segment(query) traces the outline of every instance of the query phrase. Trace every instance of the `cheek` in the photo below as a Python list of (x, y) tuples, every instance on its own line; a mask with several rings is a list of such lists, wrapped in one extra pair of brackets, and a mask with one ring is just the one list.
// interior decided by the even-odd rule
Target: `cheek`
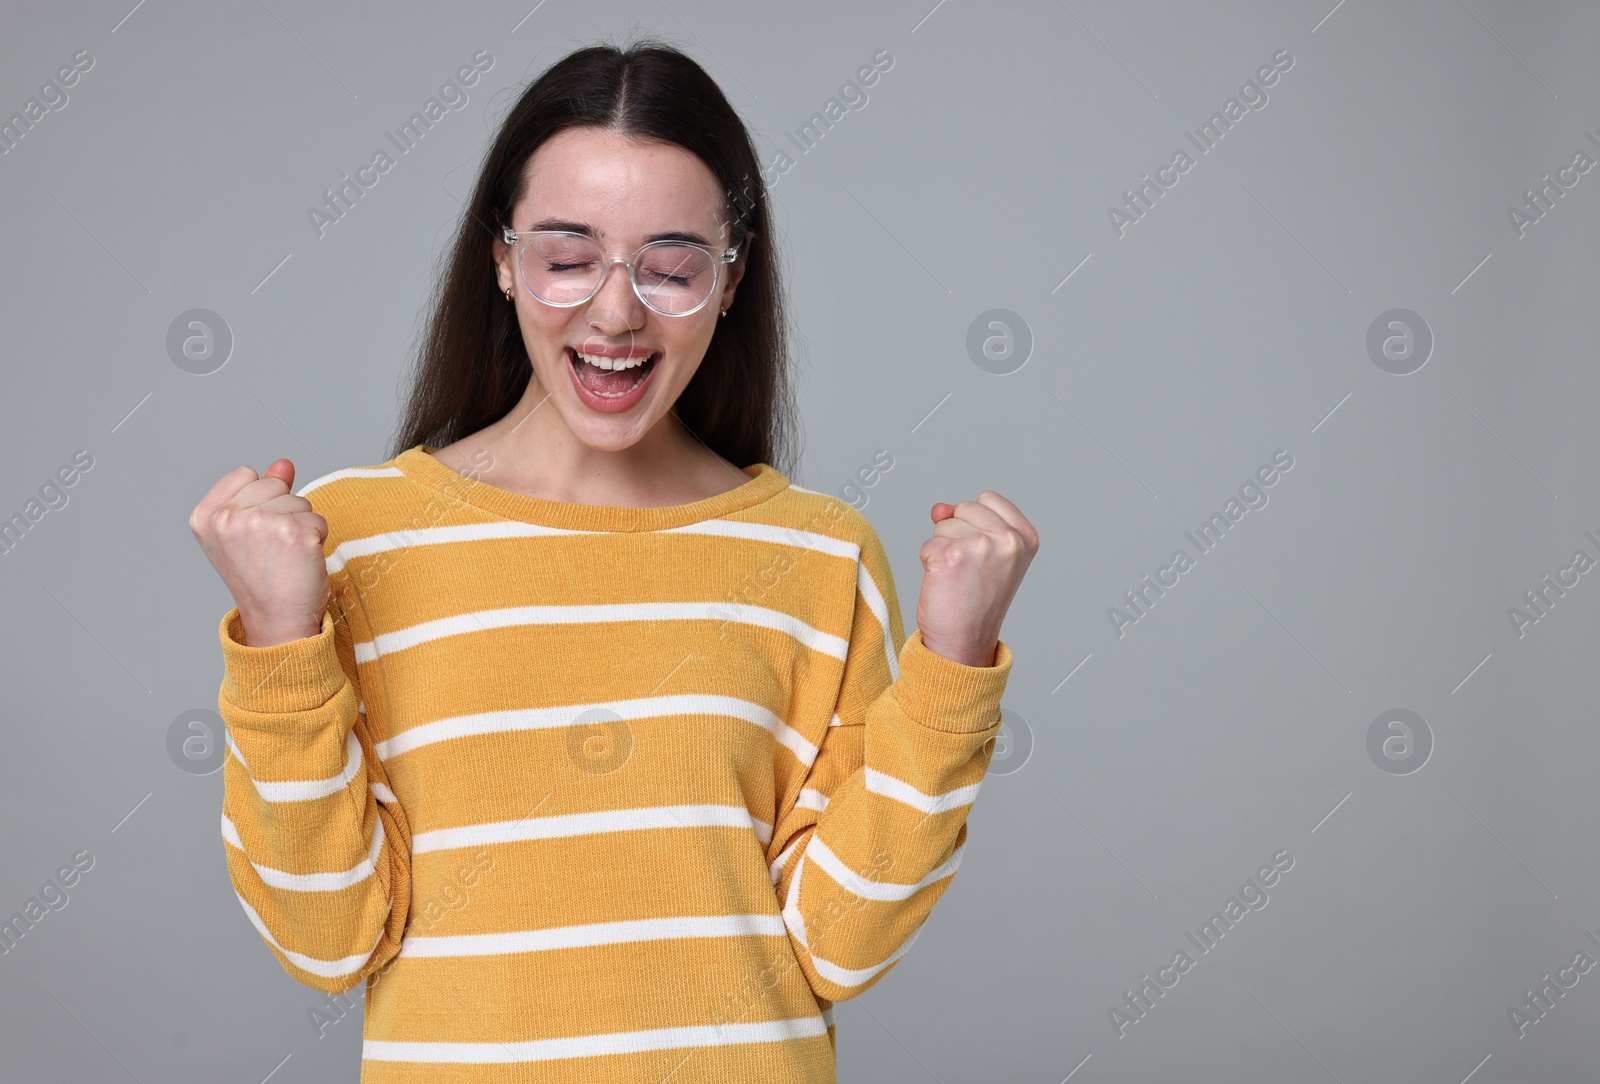
[(687, 385), (703, 359), (715, 331), (715, 324), (710, 322), (691, 322), (689, 327), (664, 329), (659, 340), (668, 355), (674, 359), (674, 382), (680, 386)]
[(527, 352), (536, 365), (564, 362), (563, 347), (572, 334), (582, 334), (572, 329), (580, 325), (575, 320), (572, 310), (554, 310), (519, 294), (518, 299), (518, 319)]

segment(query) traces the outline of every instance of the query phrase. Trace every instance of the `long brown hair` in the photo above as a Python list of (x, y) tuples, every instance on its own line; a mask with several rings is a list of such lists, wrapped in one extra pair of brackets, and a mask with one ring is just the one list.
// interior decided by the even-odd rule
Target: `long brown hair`
[(735, 303), (719, 323), (698, 370), (673, 406), (681, 422), (711, 449), (741, 467), (765, 461), (786, 474), (793, 470), (798, 427), (793, 399), (783, 294), (764, 185), (750, 134), (714, 80), (693, 59), (661, 40), (646, 38), (624, 48), (598, 44), (569, 53), (536, 78), (510, 110), (484, 160), (474, 192), (464, 208), (435, 302), (412, 367), (409, 395), (393, 454), (423, 443), (444, 447), (507, 415), (525, 391), (532, 372), (514, 310), (496, 287), (492, 244), (525, 190), (525, 165), (542, 143), (563, 130), (580, 127), (608, 128), (638, 138), (674, 144), (696, 155), (716, 176), (724, 191), (723, 212), (745, 267)]

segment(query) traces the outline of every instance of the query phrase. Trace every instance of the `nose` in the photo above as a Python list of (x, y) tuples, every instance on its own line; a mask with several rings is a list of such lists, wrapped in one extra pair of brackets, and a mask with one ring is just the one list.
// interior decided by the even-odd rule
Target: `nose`
[(589, 302), (590, 325), (603, 334), (615, 335), (634, 330), (643, 324), (645, 306), (633, 288), (626, 265), (618, 259), (606, 268), (600, 287)]

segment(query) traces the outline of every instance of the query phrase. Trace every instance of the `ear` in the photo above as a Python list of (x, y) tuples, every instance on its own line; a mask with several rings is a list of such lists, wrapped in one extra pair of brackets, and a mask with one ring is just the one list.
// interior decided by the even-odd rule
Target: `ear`
[(747, 265), (747, 259), (742, 255), (732, 264), (727, 266), (727, 280), (722, 291), (722, 296), (719, 308), (725, 309), (732, 305), (736, 287), (743, 278)]
[(511, 260), (511, 248), (498, 235), (492, 242), (492, 256), (495, 266), (499, 292), (503, 293), (512, 288), (515, 280)]

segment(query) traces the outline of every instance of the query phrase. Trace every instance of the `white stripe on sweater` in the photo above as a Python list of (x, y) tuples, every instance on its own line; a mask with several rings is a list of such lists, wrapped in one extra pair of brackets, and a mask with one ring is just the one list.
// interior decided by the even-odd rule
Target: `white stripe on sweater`
[(781, 872), (789, 857), (800, 843), (801, 839), (797, 838), (781, 851), (779, 855), (774, 859), (769, 868), (770, 878), (776, 886), (781, 879)]
[(442, 850), (612, 832), (711, 827), (749, 828), (763, 844), (770, 841), (771, 826), (755, 818), (742, 806), (712, 805), (676, 805), (556, 815), (432, 830), (415, 834), (412, 839), (412, 854), (418, 854)]
[(727, 610), (733, 615), (730, 619), (787, 633), (807, 646), (843, 661), (849, 644), (845, 639), (822, 631), (786, 613), (763, 607), (744, 605), (735, 606), (714, 602), (648, 602), (580, 605), (524, 606), (464, 613), (428, 621), (391, 632), (378, 634), (373, 640), (354, 644), (355, 661), (362, 663), (446, 637), (520, 625), (666, 621), (671, 620), (714, 620), (722, 616), (717, 610)]
[[(803, 849), (790, 884), (782, 911), (782, 916), (794, 939), (809, 950), (806, 925), (799, 906), (801, 884), (809, 851), (809, 847)], [(814, 832), (810, 839), (815, 840)]]
[(363, 881), (374, 874), (376, 865), (385, 837), (382, 819), (378, 817), (368, 855), (349, 870), (324, 873), (296, 874), (261, 865), (250, 859), (234, 823), (223, 813), (221, 820), (221, 829), (224, 840), (243, 853), (262, 881), (270, 887), (295, 891), (309, 891), (328, 892), (342, 890)]
[(906, 954), (924, 928), (920, 924), (891, 955), (878, 964), (859, 969), (845, 968), (812, 952), (810, 956), (813, 965), (821, 977), (840, 986), (849, 987), (860, 985), (880, 973)]
[(337, 574), (351, 560), (394, 550), (403, 550), (415, 545), (431, 545), (501, 539), (597, 533), (562, 529), (513, 521), (435, 527), (389, 532), (343, 542), (324, 560), (329, 575)]
[[(789, 889), (781, 915), (792, 936), (805, 949), (820, 976), (841, 986), (853, 986), (861, 984), (891, 965), (908, 951), (922, 929), (921, 925), (887, 958), (878, 964), (862, 969), (848, 969), (816, 954), (809, 943), (805, 921), (799, 907), (802, 877), (808, 860), (816, 850), (820, 861), (836, 864), (857, 880), (869, 884), (879, 884), (856, 876), (813, 834), (808, 845), (802, 853)], [(961, 847), (952, 856), (952, 861), (959, 862)]]
[(898, 679), (899, 668), (893, 640), (890, 617), (885, 599), (863, 562), (858, 562), (857, 586), (860, 593), (879, 622), (882, 633), (882, 641), (891, 682)]
[(396, 467), (381, 467), (377, 468), (349, 468), (335, 471), (308, 482), (296, 494), (303, 496), (327, 484), (341, 479), (352, 478), (404, 477), (404, 472)]
[(384, 936), (385, 928), (380, 928), (378, 936), (367, 951), (334, 960), (320, 959), (287, 949), (275, 939), (259, 915), (242, 896), (234, 891), (248, 918), (268, 944), (282, 954), (289, 962), (313, 975), (329, 978), (351, 975), (359, 971), (369, 960)]
[(534, 930), (446, 936), (406, 936), (399, 955), (414, 957), (446, 957), (503, 955), (670, 939), (761, 936), (787, 936), (782, 918), (775, 914), (737, 914), (733, 915), (687, 916), (617, 921)]
[(927, 814), (936, 814), (972, 804), (976, 799), (981, 782), (960, 787), (935, 795), (930, 795), (895, 777), (867, 766), (864, 770), (866, 789), (870, 792), (894, 799)]
[(759, 1042), (775, 1042), (826, 1035), (827, 1023), (821, 1015), (774, 1021), (739, 1024), (693, 1026), (595, 1034), (574, 1037), (504, 1042), (447, 1042), (364, 1040), (363, 1060), (440, 1063), (501, 1064), (636, 1053), (690, 1047), (717, 1047)]
[(386, 761), (426, 745), (461, 738), (514, 731), (557, 728), (579, 725), (582, 714), (599, 707), (624, 720), (639, 720), (671, 715), (702, 714), (737, 718), (767, 730), (808, 768), (814, 762), (818, 748), (767, 707), (740, 698), (710, 694), (677, 694), (576, 705), (501, 710), (454, 717), (417, 725), (375, 745), (379, 761)]
[[(327, 572), (332, 575), (342, 570), (351, 560), (415, 546), (521, 538), (606, 534), (614, 533), (548, 526), (508, 520), (496, 522), (428, 527), (388, 532), (342, 542), (326, 559)], [(709, 535), (793, 546), (851, 560), (858, 560), (859, 544), (818, 533), (770, 524), (718, 519), (643, 533)]]
[[(250, 775), (251, 782), (264, 800), (274, 802), (308, 801), (332, 795), (344, 790), (363, 763), (363, 755), (359, 740), (353, 730), (347, 733), (345, 766), (339, 774), (321, 779), (306, 781), (261, 782)], [(230, 733), (226, 733), (227, 747), (249, 775), (249, 766)]]
[(666, 529), (658, 533), (682, 533), (714, 535), (797, 547), (852, 560), (858, 559), (860, 548), (857, 543), (814, 532), (779, 525), (726, 519), (711, 519), (697, 523)]
[(955, 849), (947, 861), (914, 884), (904, 884), (874, 880), (858, 874), (832, 852), (821, 839), (814, 835), (806, 850), (805, 860), (809, 860), (827, 873), (844, 889), (862, 898), (877, 901), (896, 901), (908, 898), (929, 885), (954, 875), (959, 867), (966, 843)]
[(826, 809), (829, 799), (827, 795), (820, 791), (813, 788), (802, 788), (797, 797), (794, 808), (806, 808), (821, 811)]

